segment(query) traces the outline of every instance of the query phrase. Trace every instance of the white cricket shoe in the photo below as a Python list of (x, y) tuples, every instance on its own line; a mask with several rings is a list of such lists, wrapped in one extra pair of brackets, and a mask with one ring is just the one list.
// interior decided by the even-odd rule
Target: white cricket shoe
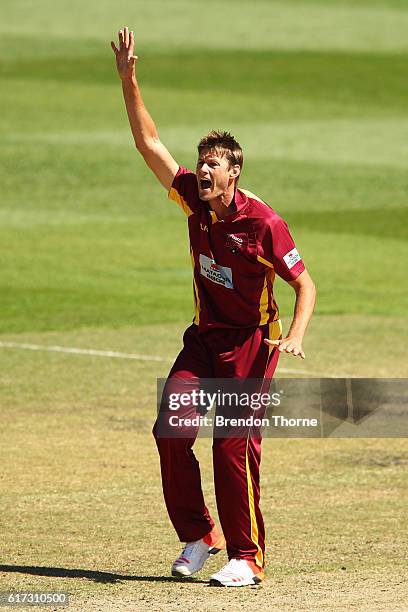
[(258, 584), (264, 580), (265, 576), (261, 568), (257, 566), (255, 562), (243, 559), (231, 559), (220, 571), (210, 577), (210, 586), (217, 586), (238, 587)]
[(225, 540), (222, 534), (219, 533), (215, 526), (214, 529), (201, 539), (196, 541), (186, 543), (181, 554), (175, 561), (172, 566), (172, 575), (178, 577), (185, 577), (190, 576), (201, 570), (204, 564), (210, 556), (220, 552), (220, 550), (225, 549)]

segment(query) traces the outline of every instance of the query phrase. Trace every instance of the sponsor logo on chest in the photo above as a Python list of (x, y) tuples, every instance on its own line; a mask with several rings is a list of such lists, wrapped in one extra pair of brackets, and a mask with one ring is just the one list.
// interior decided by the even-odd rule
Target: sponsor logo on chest
[(202, 254), (201, 253), (199, 258), (200, 266), (200, 274), (209, 280), (215, 283), (223, 286), (229, 289), (233, 289), (232, 274), (231, 268), (218, 265), (214, 260)]

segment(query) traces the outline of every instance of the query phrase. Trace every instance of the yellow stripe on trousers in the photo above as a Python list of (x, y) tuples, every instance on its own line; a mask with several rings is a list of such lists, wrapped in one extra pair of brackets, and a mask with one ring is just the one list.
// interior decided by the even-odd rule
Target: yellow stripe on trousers
[(250, 470), (248, 454), (248, 450), (249, 436), (248, 436), (246, 448), (246, 472), (248, 492), (248, 497), (250, 516), (251, 535), (251, 539), (257, 548), (257, 552), (255, 556), (255, 562), (259, 567), (263, 568), (263, 563), (264, 559), (263, 552), (259, 544), (258, 537), (258, 527), (256, 518), (254, 498), (252, 482), (252, 478)]
[[(263, 552), (259, 544), (259, 535), (255, 509), (254, 495), (253, 491), (251, 471), (250, 471), (248, 451), (250, 432), (248, 435), (246, 447), (246, 473), (248, 493), (248, 499), (250, 515), (251, 539), (257, 548), (257, 552), (255, 556), (255, 561), (258, 566), (263, 568), (264, 562), (264, 557)], [(282, 325), (280, 319), (269, 323), (269, 339), (273, 340), (281, 338), (282, 334)], [(268, 364), (272, 350), (275, 348), (270, 345), (269, 349)]]

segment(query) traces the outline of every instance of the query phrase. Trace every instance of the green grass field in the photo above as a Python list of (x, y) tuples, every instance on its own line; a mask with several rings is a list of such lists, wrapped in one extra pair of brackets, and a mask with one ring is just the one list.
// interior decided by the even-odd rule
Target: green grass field
[[(179, 545), (164, 511), (156, 452), (150, 430), (154, 419), (156, 378), (165, 376), (192, 315), (191, 273), (185, 218), (145, 167), (133, 147), (109, 42), (125, 23), (135, 29), (139, 77), (147, 105), (157, 123), (163, 141), (180, 163), (194, 168), (197, 140), (213, 127), (231, 130), (243, 146), (246, 158), (241, 185), (260, 195), (288, 221), (299, 249), (318, 288), (318, 304), (305, 342), (306, 362), (283, 356), (280, 363), (280, 376), (408, 377), (406, 263), (408, 259), (408, 79), (408, 4), (402, 0), (363, 0), (209, 1), (69, 2), (2, 0), (0, 71), (3, 111), (0, 116), (0, 313), (1, 458), (0, 527), (1, 536), (0, 589), (69, 590), (73, 610), (239, 610), (254, 604), (261, 610), (407, 610), (406, 541), (402, 528), (408, 447), (405, 440), (265, 440), (263, 466), (263, 506), (268, 534), (268, 583), (261, 588), (235, 592), (208, 589), (203, 572), (194, 583), (181, 584), (166, 577)], [(7, 342), (141, 354), (144, 361), (48, 352), (6, 347)], [(200, 440), (197, 448), (210, 507), (214, 510), (210, 441)], [(293, 307), (293, 291), (278, 279), (275, 292), (287, 327)], [(210, 571), (225, 560), (213, 559)]]

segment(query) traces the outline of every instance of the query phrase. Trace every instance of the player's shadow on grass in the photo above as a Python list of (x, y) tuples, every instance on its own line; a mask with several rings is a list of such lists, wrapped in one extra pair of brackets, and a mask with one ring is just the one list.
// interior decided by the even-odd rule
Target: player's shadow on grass
[(185, 582), (201, 584), (207, 584), (208, 581), (196, 579), (192, 577), (179, 579), (171, 576), (156, 576), (124, 575), (107, 572), (81, 569), (77, 569), (49, 567), (6, 565), (0, 565), (0, 572), (18, 573), (39, 576), (65, 578), (85, 578), (93, 581), (97, 583), (115, 583), (123, 581), (160, 582)]

